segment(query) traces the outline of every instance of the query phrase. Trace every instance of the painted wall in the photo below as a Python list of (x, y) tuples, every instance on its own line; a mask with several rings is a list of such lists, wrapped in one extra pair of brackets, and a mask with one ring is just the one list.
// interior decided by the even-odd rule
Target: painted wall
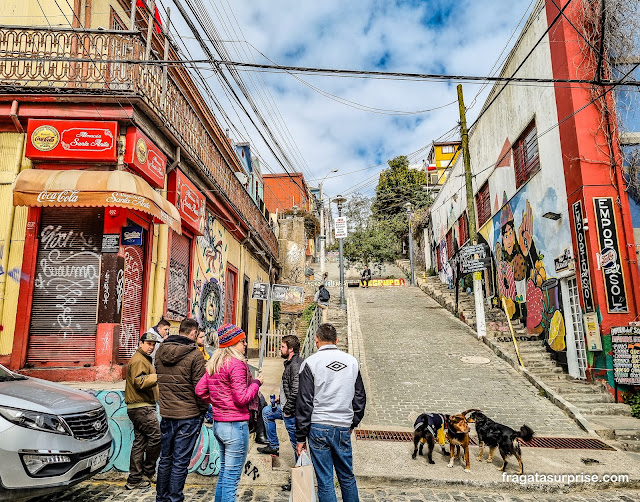
[[(102, 403), (106, 410), (109, 423), (109, 428), (113, 438), (110, 458), (102, 472), (113, 470), (128, 473), (131, 448), (134, 436), (133, 427), (127, 415), (126, 405), (124, 401), (124, 392), (119, 390), (113, 390), (95, 391), (87, 391), (92, 394)], [(199, 439), (192, 455), (188, 471), (192, 473), (196, 473), (207, 476), (214, 476), (218, 474), (220, 467), (220, 452), (219, 445), (213, 433), (213, 429), (203, 424)]]
[[(236, 321), (240, 326), (242, 319), (242, 309), (243, 279), (245, 275), (249, 278), (251, 284), (256, 281), (261, 282), (268, 282), (268, 271), (262, 268), (257, 261), (221, 224), (211, 212), (207, 210), (204, 234), (196, 238), (195, 252), (192, 259), (192, 308), (191, 315), (203, 326), (207, 329), (216, 329), (222, 325), (224, 317), (225, 287), (225, 273), (228, 262), (238, 269), (238, 282), (236, 312)], [(257, 300), (250, 300), (249, 307), (249, 333), (247, 333), (250, 349), (258, 346), (255, 334), (256, 326)]]

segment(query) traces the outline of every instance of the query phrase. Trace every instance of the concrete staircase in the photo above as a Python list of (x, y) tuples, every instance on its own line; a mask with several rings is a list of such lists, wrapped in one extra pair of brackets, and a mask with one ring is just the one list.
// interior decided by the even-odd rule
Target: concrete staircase
[[(640, 452), (640, 420), (632, 417), (630, 406), (622, 403), (616, 403), (603, 382), (589, 382), (573, 378), (562, 369), (551, 357), (544, 345), (544, 341), (535, 335), (530, 335), (523, 324), (513, 320), (512, 325), (523, 365), (534, 377), (575, 407), (591, 426), (596, 433), (609, 441), (614, 440), (619, 448), (629, 451)], [(489, 346), (497, 347), (506, 355), (517, 362), (517, 356), (507, 318), (502, 310), (487, 308), (485, 315), (488, 339), (494, 343)], [(416, 273), (417, 285), (444, 307), (455, 314), (455, 292), (440, 281), (438, 277), (427, 277)], [(457, 316), (464, 322), (475, 329), (476, 325), (474, 297), (460, 290)], [(409, 263), (398, 262), (400, 266), (408, 271)]]

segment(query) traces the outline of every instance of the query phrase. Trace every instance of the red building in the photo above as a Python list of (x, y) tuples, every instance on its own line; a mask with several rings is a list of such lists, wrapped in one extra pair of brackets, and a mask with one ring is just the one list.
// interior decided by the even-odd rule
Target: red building
[(282, 173), (263, 175), (264, 181), (264, 198), (267, 209), (271, 213), (281, 213), (296, 206), (301, 210), (311, 211), (311, 198), (309, 190), (302, 173), (294, 173), (292, 174)]

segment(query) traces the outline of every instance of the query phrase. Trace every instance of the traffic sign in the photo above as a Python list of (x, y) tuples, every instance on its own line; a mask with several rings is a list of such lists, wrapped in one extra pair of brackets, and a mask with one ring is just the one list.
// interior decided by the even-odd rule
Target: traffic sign
[(347, 220), (345, 216), (341, 216), (334, 219), (335, 233), (335, 238), (339, 239), (347, 237)]

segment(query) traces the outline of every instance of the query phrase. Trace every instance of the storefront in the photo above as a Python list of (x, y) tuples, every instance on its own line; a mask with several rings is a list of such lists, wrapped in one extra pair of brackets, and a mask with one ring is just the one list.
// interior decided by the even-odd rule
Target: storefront
[[(122, 368), (137, 348), (139, 336), (146, 328), (153, 248), (154, 224), (162, 224), (180, 239), (182, 235), (181, 217), (177, 209), (152, 187), (164, 188), (166, 157), (135, 128), (129, 128), (125, 152), (126, 171), (118, 168), (117, 142), (119, 129), (118, 122), (68, 120), (29, 120), (25, 155), (33, 164), (33, 168), (21, 171), (14, 184), (13, 205), (28, 207), (21, 281), (11, 363), (11, 367), (32, 369), (71, 368), (75, 379), (120, 379)], [(48, 375), (71, 378), (67, 375)]]

